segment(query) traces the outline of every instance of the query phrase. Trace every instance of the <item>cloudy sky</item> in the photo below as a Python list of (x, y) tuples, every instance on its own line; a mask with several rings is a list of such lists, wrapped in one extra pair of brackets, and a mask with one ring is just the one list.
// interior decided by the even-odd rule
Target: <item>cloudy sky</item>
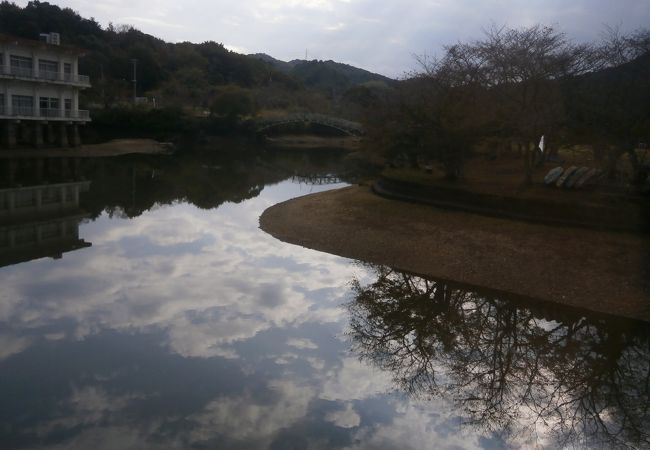
[[(263, 52), (284, 60), (304, 58), (306, 50), (310, 59), (333, 59), (392, 76), (399, 76), (415, 66), (413, 54), (436, 54), (443, 44), (480, 36), (481, 29), (493, 22), (513, 26), (523, 26), (538, 23), (556, 25), (576, 40), (596, 40), (604, 24), (621, 26), (625, 30), (632, 30), (650, 23), (650, 2), (644, 0), (304, 0), (144, 0), (50, 0), (55, 4), (73, 9), (85, 17), (93, 17), (105, 27), (110, 21), (116, 24), (130, 24), (143, 31), (170, 41), (217, 41), (234, 50), (247, 53)], [(18, 0), (17, 4), (24, 5), (28, 0)]]

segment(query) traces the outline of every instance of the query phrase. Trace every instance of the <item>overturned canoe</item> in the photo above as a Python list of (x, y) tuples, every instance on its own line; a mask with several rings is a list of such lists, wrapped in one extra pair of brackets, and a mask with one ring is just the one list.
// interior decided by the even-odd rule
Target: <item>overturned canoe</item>
[(573, 188), (574, 186), (577, 182), (589, 169), (590, 168), (582, 166), (578, 169), (565, 181), (564, 186), (564, 187), (569, 188)]
[(547, 186), (548, 185), (555, 183), (557, 180), (562, 174), (564, 170), (563, 167), (560, 166), (550, 170), (544, 178), (544, 182)]
[(563, 187), (564, 184), (569, 178), (578, 168), (576, 166), (572, 166), (567, 169), (557, 181), (556, 184), (557, 187)]

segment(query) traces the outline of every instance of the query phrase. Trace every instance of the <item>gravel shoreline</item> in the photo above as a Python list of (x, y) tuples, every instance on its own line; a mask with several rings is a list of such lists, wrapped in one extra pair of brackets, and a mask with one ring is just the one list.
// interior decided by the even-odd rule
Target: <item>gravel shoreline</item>
[(269, 207), (260, 218), (260, 228), (282, 241), (346, 257), (383, 265), (433, 278), (444, 279), (609, 314), (650, 321), (650, 276), (649, 263), (650, 236), (533, 224), (435, 208), (430, 206), (409, 204), (376, 196), (366, 187), (354, 186), (300, 197)]

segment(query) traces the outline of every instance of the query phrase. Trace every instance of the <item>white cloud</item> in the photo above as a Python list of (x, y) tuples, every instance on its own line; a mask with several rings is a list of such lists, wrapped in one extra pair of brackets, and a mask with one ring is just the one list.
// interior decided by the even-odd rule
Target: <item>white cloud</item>
[(300, 349), (316, 349), (319, 347), (314, 342), (308, 339), (291, 338), (287, 341), (287, 345)]
[(392, 388), (392, 383), (388, 374), (373, 368), (361, 362), (354, 358), (347, 357), (342, 359), (340, 367), (330, 370), (326, 375), (321, 398), (329, 400), (359, 400), (368, 398), (389, 392)]
[(352, 403), (346, 403), (345, 408), (334, 411), (327, 414), (325, 418), (326, 421), (331, 422), (340, 427), (345, 428), (353, 428), (359, 426), (361, 419), (359, 415), (355, 411), (353, 407)]
[(122, 411), (134, 400), (142, 399), (142, 395), (131, 394), (111, 395), (101, 388), (94, 386), (72, 386), (70, 397), (65, 402), (65, 408), (61, 408), (68, 413), (39, 425), (36, 431), (40, 436), (45, 436), (55, 430), (65, 429), (70, 430), (84, 426), (96, 425), (102, 422), (112, 422), (119, 419)]
[[(170, 350), (184, 356), (237, 358), (232, 344), (250, 339), (266, 329), (294, 326), (309, 322), (324, 323), (339, 322), (346, 312), (340, 305), (345, 301), (348, 280), (360, 270), (344, 259), (281, 243), (257, 228), (257, 219), (262, 210), (284, 191), (283, 185), (268, 190), (266, 195), (238, 205), (226, 205), (215, 211), (207, 211), (183, 204), (157, 208), (129, 221), (102, 216), (96, 221), (82, 226), (81, 235), (93, 244), (92, 250), (69, 253), (61, 261), (38, 260), (2, 272), (0, 298), (0, 320), (35, 329), (54, 323), (74, 324), (72, 330), (47, 329), (48, 337), (69, 335), (78, 339), (107, 330), (138, 332), (164, 329)], [(20, 352), (29, 345), (29, 340), (6, 335), (5, 354)], [(293, 339), (287, 345), (312, 350), (316, 344), (306, 339)], [(310, 293), (320, 290), (324, 292), (316, 300)], [(291, 265), (289, 270), (283, 267), (284, 263)]]
[(462, 428), (457, 419), (436, 413), (435, 404), (409, 404), (395, 403), (397, 414), (390, 423), (379, 427), (371, 425), (357, 429), (355, 436), (356, 443), (348, 449), (381, 449), (422, 450), (454, 449), (477, 450), (484, 447), (478, 442), (478, 436), (469, 429)]
[(183, 28), (183, 26), (175, 23), (165, 22), (167, 21), (145, 17), (125, 16), (127, 17), (121, 17), (116, 20), (118, 23), (131, 24), (136, 25), (141, 24), (152, 25), (157, 27), (172, 28)]
[(228, 50), (234, 52), (243, 54), (247, 54), (251, 53), (247, 48), (240, 46), (229, 44), (224, 44), (224, 47)]
[(23, 351), (28, 348), (31, 343), (31, 339), (24, 337), (18, 337), (6, 334), (0, 334), (0, 361), (9, 357), (15, 354), (21, 353)]
[(340, 22), (333, 25), (328, 25), (323, 28), (327, 31), (335, 32), (333, 31), (339, 31), (345, 28), (346, 24), (342, 22)]
[(205, 410), (188, 418), (198, 424), (191, 434), (192, 442), (206, 441), (213, 437), (223, 433), (236, 440), (242, 440), (258, 442), (257, 448), (266, 448), (268, 443), (279, 430), (289, 426), (305, 416), (309, 403), (314, 395), (313, 391), (310, 387), (301, 386), (289, 381), (277, 380), (269, 382), (269, 387), (274, 393), (275, 398), (267, 403), (261, 403), (249, 393), (244, 394), (238, 397), (226, 397), (213, 400), (206, 406)]

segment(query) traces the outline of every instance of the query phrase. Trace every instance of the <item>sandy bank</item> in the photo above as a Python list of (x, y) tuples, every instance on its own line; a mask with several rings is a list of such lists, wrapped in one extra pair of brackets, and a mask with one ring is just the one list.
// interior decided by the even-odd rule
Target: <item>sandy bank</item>
[(170, 145), (161, 143), (151, 139), (117, 139), (105, 143), (88, 145), (83, 145), (78, 147), (62, 148), (22, 149), (0, 150), (0, 158), (46, 158), (69, 157), (80, 157), (84, 158), (93, 157), (105, 157), (118, 156), (128, 154), (165, 154), (170, 152)]
[(606, 313), (650, 321), (650, 273), (648, 265), (650, 238), (646, 236), (540, 225), (445, 210), (423, 205), (414, 205), (378, 197), (365, 187), (348, 187), (342, 189), (300, 197), (268, 208), (259, 219), (263, 230), (283, 241), (342, 256), (384, 265), (434, 278), (445, 279)]

